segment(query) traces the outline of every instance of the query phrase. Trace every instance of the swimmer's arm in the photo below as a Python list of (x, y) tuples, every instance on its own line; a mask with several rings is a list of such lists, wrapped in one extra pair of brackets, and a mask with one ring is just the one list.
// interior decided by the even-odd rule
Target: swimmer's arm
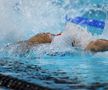
[(32, 47), (31, 46), (42, 44), (49, 43), (51, 43), (52, 40), (51, 35), (53, 34), (47, 33), (42, 33), (38, 34), (34, 36), (27, 40), (23, 41), (16, 42), (18, 43), (16, 44), (20, 44), (21, 48), (22, 46), (23, 51), (28, 50)]
[(41, 33), (39, 34), (38, 34), (34, 36), (27, 40), (28, 44), (31, 45), (40, 44), (51, 43), (52, 41), (52, 34), (48, 33)]
[(90, 42), (86, 48), (84, 49), (87, 51), (95, 52), (99, 52), (108, 51), (108, 40), (102, 39), (98, 39), (98, 40)]

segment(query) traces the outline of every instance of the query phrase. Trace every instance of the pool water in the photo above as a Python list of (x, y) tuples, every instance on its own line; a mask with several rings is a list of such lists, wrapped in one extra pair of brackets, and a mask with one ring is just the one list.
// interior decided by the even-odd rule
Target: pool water
[[(44, 45), (36, 47), (33, 47), (27, 54), (25, 49), (23, 49), (20, 45), (15, 43), (15, 42), (23, 40), (25, 40), (36, 34), (40, 32), (45, 32), (58, 33), (64, 30), (65, 24), (67, 23), (64, 18), (67, 14), (72, 17), (80, 16), (94, 19), (98, 20), (103, 21), (106, 23), (104, 29), (100, 29), (95, 27), (87, 26), (84, 25), (83, 27), (88, 29), (88, 32), (91, 32), (95, 37), (99, 38), (108, 39), (107, 34), (108, 33), (107, 26), (107, 15), (108, 1), (102, 0), (74, 0), (76, 1), (70, 0), (42, 0), (37, 2), (37, 0), (29, 0), (31, 1), (23, 0), (1, 0), (0, 3), (0, 8), (1, 12), (0, 17), (0, 31), (1, 29), (0, 38), (0, 73), (2, 73), (8, 75), (27, 81), (43, 86), (45, 86), (49, 87), (53, 89), (64, 90), (74, 90), (77, 88), (74, 86), (79, 86), (78, 90), (82, 90), (81, 89), (80, 85), (83, 85), (82, 89), (86, 90), (89, 87), (97, 83), (99, 84), (108, 83), (108, 52), (99, 52), (94, 54), (90, 53), (85, 53), (84, 51), (72, 49), (72, 50), (65, 49), (65, 47), (63, 51), (49, 51), (49, 45)], [(101, 89), (103, 90), (108, 89), (108, 85), (107, 85), (100, 87), (95, 88), (97, 89)], [(21, 51), (24, 50), (24, 53)]]

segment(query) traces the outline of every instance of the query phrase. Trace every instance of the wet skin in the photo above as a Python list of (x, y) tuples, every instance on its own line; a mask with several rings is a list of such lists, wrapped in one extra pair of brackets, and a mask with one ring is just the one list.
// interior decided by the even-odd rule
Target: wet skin
[[(102, 39), (98, 39), (94, 41), (92, 41), (90, 42), (85, 49), (85, 51), (98, 52), (108, 51), (108, 40)], [(27, 41), (29, 46), (35, 45), (36, 44), (40, 44), (51, 43), (52, 42), (52, 38), (50, 37), (54, 37), (54, 35), (50, 33), (42, 33), (38, 34), (32, 37), (28, 40)], [(76, 41), (72, 42), (73, 47), (74, 46), (74, 42)]]

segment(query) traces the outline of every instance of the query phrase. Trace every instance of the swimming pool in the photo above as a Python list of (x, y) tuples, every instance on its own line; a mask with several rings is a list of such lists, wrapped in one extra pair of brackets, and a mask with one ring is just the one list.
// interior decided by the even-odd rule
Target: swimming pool
[(38, 46), (38, 48), (33, 47), (29, 52), (30, 53), (22, 53), (22, 49), (19, 44), (14, 43), (21, 40), (25, 40), (29, 38), (39, 32), (47, 32), (58, 33), (64, 30), (64, 29), (66, 22), (64, 18), (67, 14), (71, 17), (81, 16), (84, 17), (90, 18), (103, 21), (106, 23), (104, 30), (95, 27), (87, 26), (83, 26), (84, 28), (88, 28), (88, 31), (92, 32), (93, 35), (99, 38), (103, 38), (108, 39), (107, 34), (108, 33), (107, 28), (107, 12), (108, 2), (104, 0), (75, 0), (77, 1), (69, 0), (42, 0), (37, 2), (37, 0), (33, 0), (29, 1), (25, 0), (4, 0), (0, 1), (0, 8), (1, 12), (0, 16), (0, 31), (1, 29), (0, 38), (0, 73), (7, 75), (13, 76), (13, 77), (33, 83), (39, 85), (53, 89), (64, 90), (77, 90), (75, 89), (83, 90), (94, 89), (92, 88), (106, 90), (108, 89), (108, 56), (108, 52), (101, 52), (94, 54), (88, 53), (84, 53), (84, 51), (76, 50), (73, 48), (71, 51), (67, 49), (65, 49), (62, 51), (58, 50), (54, 52), (49, 51), (49, 46), (47, 45)]

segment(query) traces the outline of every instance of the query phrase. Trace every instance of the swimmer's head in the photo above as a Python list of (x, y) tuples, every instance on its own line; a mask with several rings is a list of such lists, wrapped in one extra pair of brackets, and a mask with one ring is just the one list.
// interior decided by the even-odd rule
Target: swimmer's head
[[(65, 28), (65, 32), (64, 30), (63, 35), (67, 37), (67, 39), (71, 44), (72, 42), (72, 46), (81, 47), (81, 48), (85, 48), (88, 43), (92, 40), (93, 40), (93, 36), (92, 35), (87, 29), (75, 24), (71, 23), (67, 23)], [(70, 40), (69, 41), (69, 39), (70, 39)]]

